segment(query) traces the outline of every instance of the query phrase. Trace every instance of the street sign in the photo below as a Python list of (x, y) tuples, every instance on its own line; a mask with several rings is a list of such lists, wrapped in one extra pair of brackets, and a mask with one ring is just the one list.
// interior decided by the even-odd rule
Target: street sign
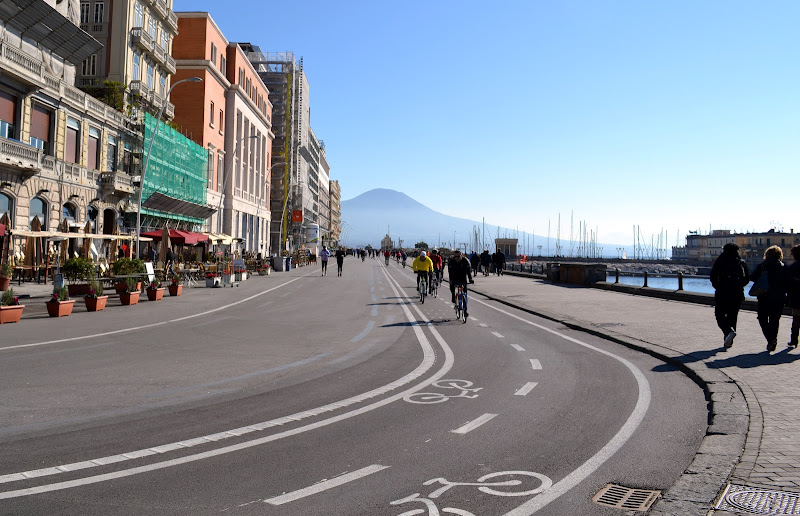
[(303, 214), (302, 210), (293, 210), (292, 213), (292, 222), (302, 222), (303, 220)]

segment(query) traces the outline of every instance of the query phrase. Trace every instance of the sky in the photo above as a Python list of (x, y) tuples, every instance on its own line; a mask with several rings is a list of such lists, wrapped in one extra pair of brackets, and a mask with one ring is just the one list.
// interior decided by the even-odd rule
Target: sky
[(646, 241), (664, 234), (668, 245), (684, 244), (687, 230), (765, 231), (773, 227), (800, 230), (800, 211), (789, 201), (800, 185), (797, 168), (800, 163), (800, 2), (789, 0), (759, 2), (732, 0), (657, 0), (459, 1), (336, 1), (273, 2), (260, 0), (174, 0), (174, 11), (208, 11), (230, 42), (252, 42), (266, 52), (292, 52), (302, 57), (310, 85), (311, 126), (325, 145), (332, 178), (340, 181), (343, 201), (377, 187), (398, 190), (441, 213), (536, 233), (555, 236), (560, 215), (562, 240), (584, 222), (602, 243), (632, 245), (634, 225)]

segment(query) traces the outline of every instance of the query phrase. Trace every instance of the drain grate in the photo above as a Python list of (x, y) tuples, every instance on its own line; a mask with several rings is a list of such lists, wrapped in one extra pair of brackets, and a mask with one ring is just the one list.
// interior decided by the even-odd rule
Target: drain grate
[(729, 510), (766, 515), (800, 515), (800, 493), (784, 491), (761, 489), (741, 485), (729, 484), (715, 509)]
[(613, 484), (608, 484), (593, 497), (593, 501), (597, 504), (620, 509), (639, 511), (647, 511), (650, 507), (660, 495), (660, 491), (637, 489), (627, 487)]

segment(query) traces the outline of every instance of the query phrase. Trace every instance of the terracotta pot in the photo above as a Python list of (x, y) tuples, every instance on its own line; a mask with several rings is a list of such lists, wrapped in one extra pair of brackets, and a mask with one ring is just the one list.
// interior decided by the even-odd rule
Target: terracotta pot
[[(114, 286), (117, 293), (118, 294), (122, 294), (125, 289), (125, 285), (127, 285), (123, 282), (118, 282), (114, 284)], [(142, 282), (138, 282), (135, 289), (137, 292), (141, 292), (142, 288)]]
[(0, 306), (0, 324), (10, 323), (14, 323), (19, 322), (25, 305), (13, 305), (11, 306)]
[(0, 276), (0, 291), (4, 291), (9, 289), (11, 278), (9, 277)]
[(164, 294), (165, 288), (147, 288), (146, 290), (147, 296), (149, 301), (155, 301), (162, 300)]
[(70, 297), (77, 297), (84, 296), (88, 294), (90, 289), (88, 283), (86, 284), (71, 284), (67, 285), (68, 290)]
[(168, 288), (171, 297), (172, 296), (179, 296), (183, 293), (182, 292), (183, 285), (177, 284), (179, 285), (175, 285), (171, 284)]
[(92, 312), (97, 311), (101, 311), (105, 309), (108, 297), (106, 294), (105, 296), (95, 297), (85, 297), (84, 299), (87, 311)]
[(134, 291), (136, 292), (122, 293), (120, 295), (120, 300), (122, 305), (133, 305), (138, 304), (140, 293), (139, 291)]
[(75, 300), (73, 299), (63, 301), (50, 301), (46, 302), (47, 310), (50, 317), (56, 317), (69, 316), (72, 312), (74, 306)]

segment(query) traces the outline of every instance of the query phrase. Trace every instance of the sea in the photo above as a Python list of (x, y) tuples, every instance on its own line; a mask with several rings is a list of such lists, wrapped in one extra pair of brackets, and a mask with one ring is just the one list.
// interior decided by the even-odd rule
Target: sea
[[(708, 276), (683, 276), (683, 288), (685, 291), (711, 294), (715, 293)], [(678, 290), (678, 277), (658, 277), (648, 276), (648, 287), (669, 290)], [(644, 279), (642, 275), (630, 276), (619, 275), (619, 284), (629, 285), (642, 287), (644, 283)], [(612, 283), (615, 282), (615, 273), (607, 273), (607, 281)], [(746, 298), (754, 299), (756, 298), (746, 295), (752, 285), (752, 282), (744, 289)]]

